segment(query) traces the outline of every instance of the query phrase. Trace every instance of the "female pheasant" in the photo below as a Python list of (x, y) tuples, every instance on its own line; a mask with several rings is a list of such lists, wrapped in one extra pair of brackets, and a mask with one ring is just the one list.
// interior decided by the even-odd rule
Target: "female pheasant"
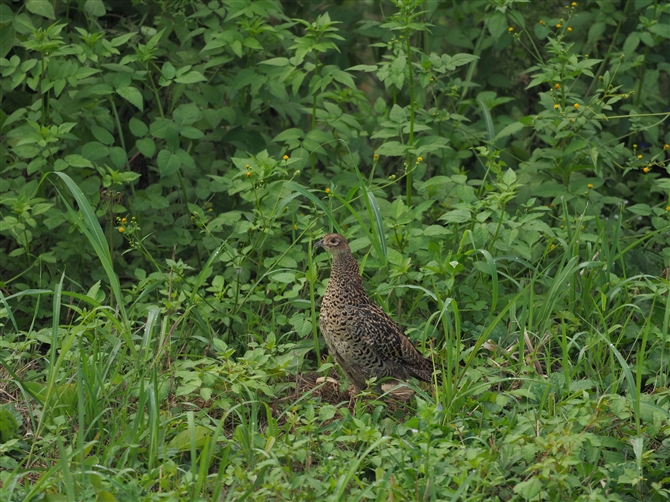
[(389, 377), (405, 380), (413, 377), (430, 383), (434, 367), (432, 361), (422, 356), (399, 327), (394, 323), (384, 311), (373, 302), (365, 292), (357, 263), (352, 254), (347, 240), (339, 234), (332, 233), (315, 243), (315, 247), (322, 247), (330, 253), (333, 259), (330, 279), (323, 298), (319, 316), (319, 323), (330, 353), (341, 368), (348, 381), (352, 384), (357, 393), (366, 387), (366, 380), (376, 377), (378, 379)]

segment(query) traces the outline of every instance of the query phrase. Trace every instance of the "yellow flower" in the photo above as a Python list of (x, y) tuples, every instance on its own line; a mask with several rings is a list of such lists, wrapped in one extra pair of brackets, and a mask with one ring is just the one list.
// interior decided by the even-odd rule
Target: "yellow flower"
[(246, 174), (247, 177), (251, 177), (251, 172), (249, 171), (247, 171)]
[(670, 206), (666, 206), (665, 210), (666, 208), (666, 211), (670, 211)]
[(571, 4), (572, 7), (577, 7), (577, 2), (574, 2), (574, 0)]
[(117, 230), (121, 233), (123, 233), (125, 231), (124, 227), (121, 227)]
[(510, 33), (514, 31), (514, 28), (513, 27), (509, 27), (508, 29), (508, 33), (509, 31)]
[(284, 155), (283, 158), (284, 162), (285, 161), (289, 159), (289, 156), (288, 155)]
[(545, 24), (546, 23), (542, 20), (540, 20), (539, 23), (541, 26), (544, 26)]
[(638, 155), (637, 157), (638, 159), (642, 159), (644, 157), (642, 155)]
[(299, 169), (298, 171), (297, 169), (294, 173), (294, 176), (298, 176), (300, 173)]
[(422, 162), (423, 160), (423, 159), (420, 155), (417, 159), (418, 162)]
[(554, 104), (554, 109), (559, 109), (559, 105), (558, 104)]
[(213, 208), (208, 208), (208, 212), (212, 212), (213, 210)]
[(567, 30), (568, 32), (572, 32), (572, 28), (570, 27), (568, 27)]
[(248, 171), (251, 167), (250, 164), (246, 164), (245, 167)]
[(648, 173), (650, 170), (650, 168), (648, 167), (644, 167), (643, 170), (644, 173)]
[(593, 185), (594, 186), (592, 183), (588, 183), (587, 185), (588, 189), (593, 189)]
[(554, 87), (555, 87), (556, 90), (560, 89), (560, 87), (561, 87), (559, 83), (556, 83)]
[(559, 22), (556, 26), (556, 28), (560, 29), (562, 26)]
[(379, 155), (378, 154), (374, 154), (373, 157), (374, 161), (377, 161), (379, 159)]
[(637, 144), (633, 144), (633, 148), (636, 149), (637, 149), (638, 145)]
[(577, 103), (576, 103), (573, 105), (575, 109), (579, 109), (580, 105)]
[(294, 230), (298, 230), (298, 225), (296, 224), (294, 224), (293, 227)]
[(556, 246), (552, 244), (551, 246), (550, 244), (550, 248), (552, 251), (555, 247)]
[(125, 217), (124, 216), (121, 220), (121, 222), (125, 224), (127, 222), (127, 218)]
[(666, 144), (663, 147), (664, 150), (666, 150), (670, 149), (670, 145)]
[(326, 188), (325, 191), (326, 194), (329, 194), (331, 192), (330, 188)]

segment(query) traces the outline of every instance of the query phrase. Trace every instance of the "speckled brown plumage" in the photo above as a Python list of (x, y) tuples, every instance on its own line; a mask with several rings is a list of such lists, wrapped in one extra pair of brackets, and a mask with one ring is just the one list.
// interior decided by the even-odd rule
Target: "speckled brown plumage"
[(378, 380), (387, 377), (406, 380), (413, 377), (430, 383), (434, 368), (432, 362), (420, 354), (403, 332), (380, 307), (373, 303), (365, 292), (357, 263), (352, 254), (346, 239), (338, 234), (328, 234), (314, 245), (328, 250), (333, 259), (330, 280), (323, 298), (319, 318), (319, 323), (330, 353), (357, 392), (366, 387), (366, 380), (376, 376)]

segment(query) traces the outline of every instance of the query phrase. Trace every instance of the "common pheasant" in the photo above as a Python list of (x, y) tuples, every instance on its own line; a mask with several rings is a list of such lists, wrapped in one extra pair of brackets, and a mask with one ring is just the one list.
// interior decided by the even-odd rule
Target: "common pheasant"
[(380, 379), (388, 377), (404, 380), (413, 377), (430, 383), (434, 368), (432, 361), (422, 356), (403, 332), (380, 307), (373, 303), (365, 291), (357, 263), (352, 254), (347, 240), (339, 234), (332, 233), (315, 243), (315, 247), (323, 247), (332, 255), (332, 266), (330, 279), (323, 298), (319, 316), (319, 323), (330, 353), (354, 388), (357, 393), (366, 388), (366, 381), (374, 377)]

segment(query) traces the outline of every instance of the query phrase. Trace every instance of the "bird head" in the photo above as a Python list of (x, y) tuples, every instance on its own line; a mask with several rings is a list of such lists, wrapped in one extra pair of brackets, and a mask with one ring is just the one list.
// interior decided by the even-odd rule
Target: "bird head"
[(350, 253), (349, 245), (346, 239), (340, 235), (336, 233), (331, 233), (326, 235), (320, 240), (315, 243), (313, 247), (322, 247), (329, 252), (333, 256), (339, 255), (341, 253)]

